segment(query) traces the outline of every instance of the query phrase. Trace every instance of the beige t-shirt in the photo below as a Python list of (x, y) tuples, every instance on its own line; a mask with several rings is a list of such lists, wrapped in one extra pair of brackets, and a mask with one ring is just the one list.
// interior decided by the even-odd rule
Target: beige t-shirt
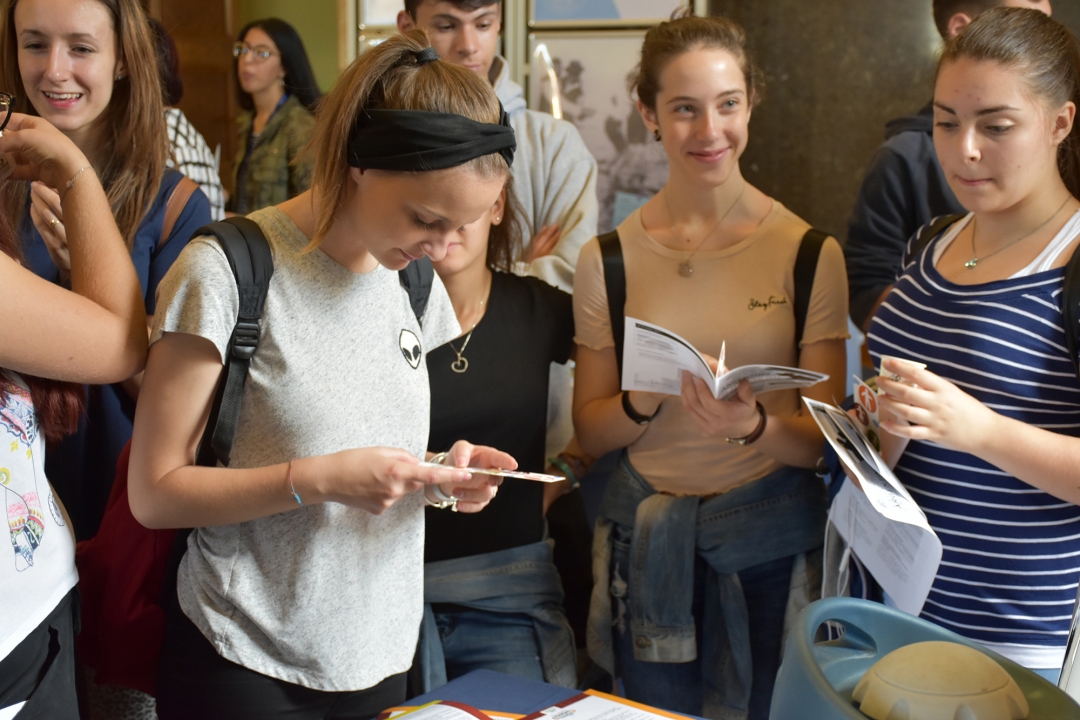
[[(626, 314), (670, 329), (692, 343), (699, 351), (717, 357), (725, 340), (728, 368), (751, 364), (798, 365), (793, 298), (793, 269), (800, 242), (809, 225), (774, 199), (772, 211), (752, 234), (732, 247), (693, 254), (693, 277), (681, 278), (677, 267), (692, 254), (667, 248), (646, 234), (638, 210), (618, 227), (624, 257), (627, 288)], [(634, 468), (658, 490), (680, 494), (709, 494), (726, 491), (761, 477), (781, 467), (781, 463), (750, 448), (731, 444), (719, 437), (703, 437), (686, 412), (679, 397), (667, 395), (658, 414), (641, 437), (628, 448)], [(831, 238), (822, 247), (803, 336), (803, 344), (847, 337), (848, 292), (844, 260), (839, 244)], [(575, 276), (574, 305), (577, 344), (596, 350), (614, 346), (598, 241), (594, 239), (583, 247)], [(765, 393), (758, 398), (771, 416), (796, 416), (802, 407), (798, 390)]]

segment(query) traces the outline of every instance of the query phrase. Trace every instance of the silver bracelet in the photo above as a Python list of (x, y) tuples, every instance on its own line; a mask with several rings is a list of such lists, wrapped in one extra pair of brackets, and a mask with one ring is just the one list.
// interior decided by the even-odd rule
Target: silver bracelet
[[(446, 495), (437, 484), (429, 485), (435, 497), (434, 501), (427, 496), (427, 488), (425, 488), (424, 495), (425, 503), (432, 507), (440, 509), (450, 508), (452, 512), (457, 512), (457, 508), (458, 498)], [(448, 456), (449, 452), (443, 452), (432, 456), (429, 462), (436, 464), (442, 465)]]
[[(437, 509), (443, 509), (450, 508), (452, 512), (457, 512), (458, 497), (446, 495), (436, 483), (425, 488), (424, 493), (424, 499), (426, 504)], [(433, 500), (427, 496), (427, 492), (429, 487), (436, 500)]]

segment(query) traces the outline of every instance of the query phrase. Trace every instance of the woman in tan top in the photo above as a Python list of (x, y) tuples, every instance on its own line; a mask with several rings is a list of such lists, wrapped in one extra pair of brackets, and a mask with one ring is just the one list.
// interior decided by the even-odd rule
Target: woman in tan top
[[(703, 382), (684, 374), (681, 397), (621, 390), (599, 242), (594, 239), (582, 249), (575, 281), (574, 304), (578, 351), (573, 419), (583, 449), (595, 456), (626, 447), (604, 500), (596, 536), (595, 587), (589, 637), (590, 652), (599, 663), (623, 678), (628, 697), (675, 711), (706, 716), (749, 709), (749, 717), (766, 718), (778, 664), (785, 611), (795, 609), (816, 591), (806, 554), (821, 546), (826, 490), (811, 470), (823, 453), (823, 438), (813, 419), (803, 413), (799, 391), (779, 391), (757, 397), (745, 382), (729, 400), (715, 400)], [(659, 25), (647, 34), (635, 82), (641, 116), (669, 156), (670, 178), (664, 188), (618, 227), (626, 278), (625, 314), (671, 329), (703, 352), (716, 357), (726, 340), (728, 367), (764, 362), (826, 372), (831, 378), (802, 392), (825, 402), (844, 396), (847, 290), (842, 252), (831, 238), (821, 247), (801, 343), (796, 342), (793, 277), (796, 254), (809, 225), (743, 179), (738, 160), (747, 144), (751, 110), (762, 95), (759, 74), (746, 54), (744, 31), (727, 19), (686, 17)]]

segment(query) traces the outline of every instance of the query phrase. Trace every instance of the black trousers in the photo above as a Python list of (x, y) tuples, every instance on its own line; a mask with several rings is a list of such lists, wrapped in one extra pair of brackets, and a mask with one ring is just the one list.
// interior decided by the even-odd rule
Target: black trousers
[(182, 613), (175, 599), (167, 610), (165, 635), (159, 663), (157, 686), (157, 711), (159, 720), (345, 720), (368, 720), (386, 708), (402, 704), (406, 697), (406, 675), (402, 673), (388, 678), (372, 688), (353, 692), (326, 692), (307, 688), (264, 675), (222, 658), (194, 624)]
[(79, 716), (76, 688), (74, 642), (78, 604), (77, 590), (72, 589), (49, 615), (0, 662), (0, 708), (27, 701), (18, 715), (19, 720), (78, 720)]

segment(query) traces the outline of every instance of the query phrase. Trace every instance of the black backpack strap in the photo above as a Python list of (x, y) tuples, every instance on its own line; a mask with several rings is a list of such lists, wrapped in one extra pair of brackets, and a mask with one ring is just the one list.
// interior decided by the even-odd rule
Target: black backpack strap
[(965, 214), (953, 214), (936, 217), (929, 224), (924, 225), (904, 256), (902, 267), (906, 267), (913, 260), (919, 256), (922, 251), (932, 239), (940, 234), (951, 225), (966, 216)]
[(433, 282), (434, 276), (433, 266), (429, 258), (424, 257), (418, 260), (411, 262), (399, 272), (399, 279), (401, 284), (407, 291), (412, 309), (422, 329), (423, 319)]
[(269, 245), (260, 227), (250, 219), (243, 217), (234, 217), (199, 228), (193, 236), (211, 235), (217, 238), (227, 258), (236, 280), (239, 297), (239, 309), (236, 323), (227, 348), (221, 379), (218, 384), (210, 414), (198, 451), (197, 465), (214, 466), (218, 461), (228, 466), (239, 417), (243, 390), (251, 360), (258, 346), (260, 337), (260, 321), (274, 267)]
[(621, 383), (625, 326), (626, 283), (624, 263), (620, 240), (617, 230), (613, 230), (598, 237), (602, 259), (612, 333), (614, 338), (617, 364)]
[(805, 327), (821, 248), (829, 235), (822, 231), (810, 227), (806, 232), (801, 240), (794, 267), (794, 296), (795, 334), (796, 348), (800, 347)]
[(1080, 250), (1075, 250), (1066, 266), (1063, 291), (1061, 296), (1064, 332), (1070, 359), (1077, 374), (1080, 378), (1080, 365), (1078, 335), (1080, 331)]

